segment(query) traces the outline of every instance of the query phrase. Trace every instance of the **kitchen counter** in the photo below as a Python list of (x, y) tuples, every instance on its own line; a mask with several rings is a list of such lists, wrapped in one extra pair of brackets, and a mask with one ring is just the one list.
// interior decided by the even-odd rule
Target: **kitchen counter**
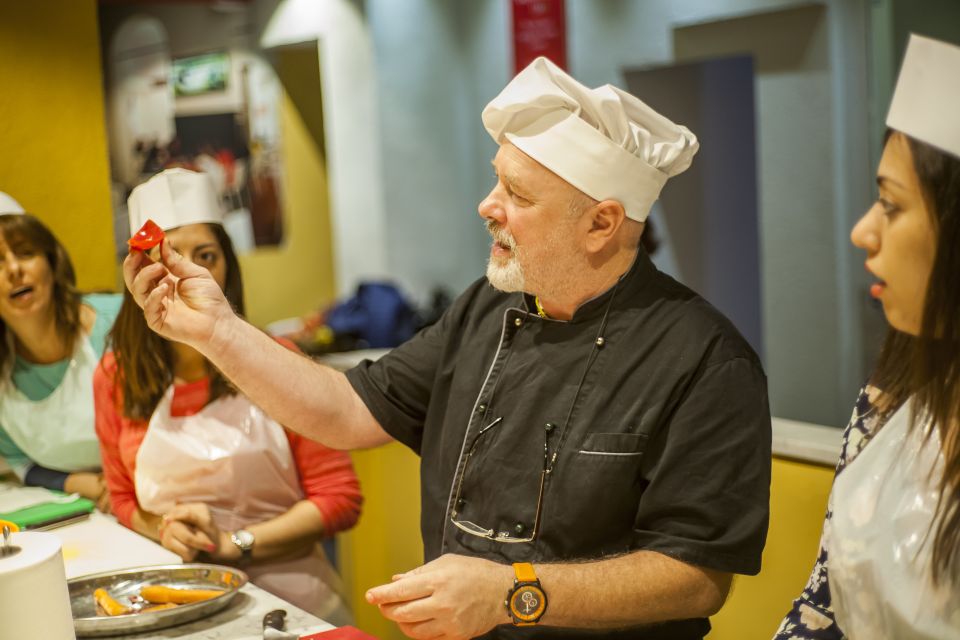
[(772, 447), (774, 456), (781, 457), (818, 465), (833, 467), (837, 464), (841, 449), (843, 429), (774, 417), (772, 421), (773, 426)]
[(228, 607), (208, 618), (173, 627), (126, 636), (117, 636), (138, 640), (167, 640), (173, 638), (185, 640), (262, 640), (262, 620), (265, 614), (276, 609), (284, 609), (287, 613), (285, 630), (305, 635), (333, 629), (333, 626), (248, 582), (241, 590)]
[(95, 512), (86, 520), (49, 530), (61, 540), (67, 580), (88, 574), (125, 569), (136, 566), (171, 564), (183, 564), (179, 556), (118, 523), (114, 517)]
[[(144, 566), (182, 563), (180, 557), (148, 539), (119, 524), (113, 516), (95, 512), (86, 520), (49, 530), (61, 540), (67, 578)], [(262, 636), (262, 618), (268, 612), (279, 608), (287, 611), (286, 630), (304, 635), (332, 629), (333, 626), (260, 588), (248, 582), (226, 609), (207, 618), (178, 626), (124, 636), (112, 636), (137, 640), (165, 640), (173, 638), (188, 640), (260, 640)], [(7, 477), (0, 480), (10, 482), (12, 478)]]

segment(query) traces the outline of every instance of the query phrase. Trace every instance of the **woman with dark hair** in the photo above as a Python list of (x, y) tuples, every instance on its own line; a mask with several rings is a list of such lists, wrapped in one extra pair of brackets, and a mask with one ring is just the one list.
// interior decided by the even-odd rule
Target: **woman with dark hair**
[(121, 297), (115, 294), (82, 295), (77, 289), (74, 270), (66, 250), (43, 223), (27, 213), (8, 195), (0, 193), (0, 338), (0, 454), (24, 484), (75, 493), (96, 501), (101, 509), (109, 508), (109, 498), (100, 472), (100, 451), (94, 429), (92, 380), (96, 364), (104, 350), (105, 336), (118, 311)]
[[(348, 455), (325, 447), (284, 429), (241, 394), (199, 352), (186, 345), (165, 340), (148, 329), (143, 314), (128, 292), (111, 335), (113, 352), (105, 357), (94, 379), (97, 425), (113, 510), (121, 523), (157, 541), (189, 562), (199, 557), (243, 567), (255, 584), (335, 624), (348, 624), (350, 615), (337, 591), (338, 579), (318, 541), (355, 524), (362, 504), (359, 485)], [(184, 258), (208, 269), (238, 313), (243, 313), (243, 298), (239, 264), (224, 228), (218, 198), (205, 174), (171, 168), (133, 190), (128, 204), (132, 231), (150, 217), (167, 233), (164, 240)]]
[(866, 268), (878, 279), (870, 293), (881, 301), (890, 329), (874, 374), (861, 393), (846, 432), (823, 531), (820, 554), (807, 586), (782, 623), (776, 639), (960, 638), (960, 285), (960, 112), (956, 110), (960, 48), (929, 39), (912, 36), (887, 120), (889, 129), (877, 174), (879, 198), (852, 230), (852, 243), (867, 252)]

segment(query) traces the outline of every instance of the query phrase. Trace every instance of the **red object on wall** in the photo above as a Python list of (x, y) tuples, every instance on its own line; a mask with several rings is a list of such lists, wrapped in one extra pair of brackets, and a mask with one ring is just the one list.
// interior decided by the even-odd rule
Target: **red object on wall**
[(512, 0), (513, 36), (515, 72), (519, 72), (538, 56), (545, 56), (565, 71), (567, 66), (566, 51), (566, 28), (564, 0)]

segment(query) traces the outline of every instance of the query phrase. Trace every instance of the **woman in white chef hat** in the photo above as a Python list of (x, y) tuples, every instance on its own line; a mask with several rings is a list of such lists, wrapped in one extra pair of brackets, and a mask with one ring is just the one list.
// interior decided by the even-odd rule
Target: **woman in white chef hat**
[(823, 530), (820, 555), (808, 585), (782, 623), (776, 638), (928, 639), (960, 638), (960, 47), (912, 35), (887, 119), (888, 133), (877, 175), (879, 198), (852, 230), (852, 243), (866, 251), (866, 266), (875, 279), (870, 293), (881, 301), (890, 329), (875, 372), (860, 397), (847, 430)]
[(100, 454), (94, 427), (92, 380), (96, 364), (104, 349), (105, 337), (119, 310), (121, 298), (118, 294), (82, 294), (77, 290), (74, 269), (65, 248), (41, 221), (25, 212), (22, 206), (8, 194), (0, 192), (0, 455), (24, 484), (75, 493), (96, 501), (103, 510), (110, 506), (100, 469)]
[[(337, 592), (338, 579), (319, 545), (320, 538), (353, 526), (360, 514), (361, 494), (349, 457), (287, 431), (244, 397), (197, 351), (185, 345), (167, 341), (148, 329), (141, 311), (127, 292), (111, 337), (113, 352), (104, 358), (94, 380), (98, 435), (101, 441), (105, 477), (110, 488), (113, 511), (122, 524), (158, 541), (188, 561), (200, 557), (241, 566), (256, 584), (334, 624), (347, 624), (351, 616)], [(132, 233), (150, 218), (166, 232), (165, 242), (185, 258), (208, 269), (238, 312), (244, 313), (239, 264), (222, 225), (223, 214), (210, 179), (205, 174), (170, 168), (134, 189), (128, 201)]]

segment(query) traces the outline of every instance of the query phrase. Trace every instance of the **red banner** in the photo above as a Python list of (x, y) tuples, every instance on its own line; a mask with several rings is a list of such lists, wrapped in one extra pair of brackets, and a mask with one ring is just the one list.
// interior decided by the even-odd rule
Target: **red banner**
[(512, 0), (513, 36), (515, 72), (519, 72), (538, 56), (544, 56), (565, 70), (567, 66), (566, 53), (566, 28), (564, 0)]

